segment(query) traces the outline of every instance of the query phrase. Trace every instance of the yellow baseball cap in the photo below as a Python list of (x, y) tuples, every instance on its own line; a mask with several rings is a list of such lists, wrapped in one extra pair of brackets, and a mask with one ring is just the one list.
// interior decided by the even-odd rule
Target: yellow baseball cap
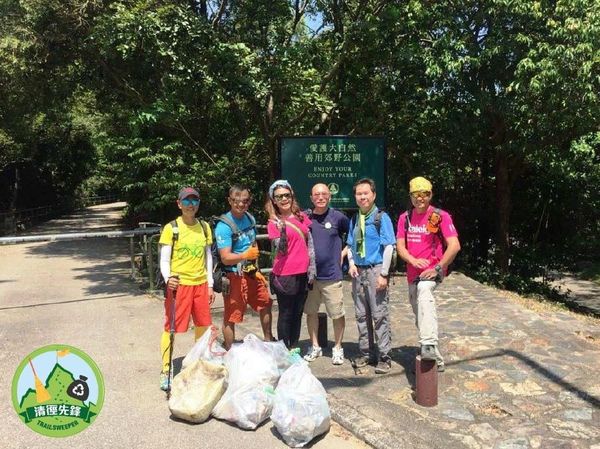
[(430, 192), (432, 191), (432, 185), (430, 181), (423, 177), (414, 177), (409, 183), (409, 193), (421, 191), (425, 191)]

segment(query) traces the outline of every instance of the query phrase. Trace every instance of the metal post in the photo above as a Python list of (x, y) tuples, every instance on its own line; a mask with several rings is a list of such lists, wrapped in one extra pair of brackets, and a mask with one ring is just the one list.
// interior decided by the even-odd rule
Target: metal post
[(134, 245), (134, 236), (130, 236), (129, 239), (130, 258), (131, 268), (131, 278), (134, 279), (136, 278), (135, 273), (135, 266)]
[(318, 312), (318, 343), (321, 348), (328, 348), (328, 331), (327, 327), (328, 325), (327, 314), (323, 312)]
[(437, 362), (434, 360), (421, 360), (421, 356), (419, 354), (416, 358), (416, 403), (424, 407), (432, 407), (438, 405), (438, 385)]

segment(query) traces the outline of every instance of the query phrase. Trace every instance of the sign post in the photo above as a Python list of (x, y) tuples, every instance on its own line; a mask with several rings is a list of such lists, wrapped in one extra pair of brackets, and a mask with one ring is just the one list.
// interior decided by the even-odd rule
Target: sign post
[(360, 178), (368, 177), (375, 181), (377, 189), (376, 205), (383, 209), (387, 202), (386, 194), (387, 188), (387, 151), (384, 137), (324, 136), (299, 136), (297, 137), (282, 137), (279, 141), (279, 174), (282, 179), (287, 179), (293, 187), (298, 201), (302, 207), (311, 207), (310, 194), (312, 186), (317, 183), (327, 184), (332, 194), (330, 205), (338, 209), (356, 209), (353, 193), (353, 184)]

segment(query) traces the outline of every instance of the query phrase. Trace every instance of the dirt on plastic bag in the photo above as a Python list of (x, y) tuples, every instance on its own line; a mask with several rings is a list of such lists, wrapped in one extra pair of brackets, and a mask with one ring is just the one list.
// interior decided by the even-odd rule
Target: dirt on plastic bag
[(227, 371), (224, 366), (202, 360), (196, 360), (174, 377), (171, 389), (171, 396), (168, 403), (171, 413), (176, 417), (194, 423), (201, 423), (207, 420), (215, 406), (226, 390), (226, 381)]

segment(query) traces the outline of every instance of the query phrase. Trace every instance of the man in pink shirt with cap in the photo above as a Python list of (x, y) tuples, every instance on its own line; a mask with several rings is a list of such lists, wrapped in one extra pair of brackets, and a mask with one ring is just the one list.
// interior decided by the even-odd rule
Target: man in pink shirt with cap
[(407, 278), (409, 285), (409, 298), (416, 320), (421, 348), (421, 359), (426, 360), (437, 360), (438, 371), (444, 371), (444, 362), (438, 347), (438, 324), (435, 298), (432, 293), (447, 273), (447, 268), (460, 250), (458, 234), (449, 213), (431, 205), (432, 193), (432, 183), (423, 177), (416, 177), (409, 182), (409, 190), (412, 207), (399, 217), (396, 234), (398, 255), (407, 263)]

